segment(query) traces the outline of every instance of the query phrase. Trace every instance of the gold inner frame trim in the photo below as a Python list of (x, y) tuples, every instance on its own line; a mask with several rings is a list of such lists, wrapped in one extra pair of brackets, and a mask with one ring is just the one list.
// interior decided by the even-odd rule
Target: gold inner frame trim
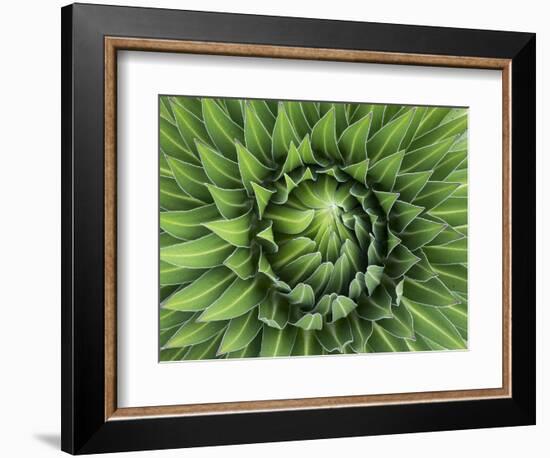
[[(397, 53), (351, 50), (205, 42), (115, 37), (105, 37), (104, 42), (104, 134), (104, 176), (105, 180), (104, 199), (105, 233), (104, 273), (105, 303), (105, 361), (104, 408), (106, 421), (135, 419), (147, 417), (200, 415), (257, 412), (262, 411), (311, 409), (368, 406), (376, 405), (488, 399), (512, 397), (511, 348), (512, 343), (511, 326), (511, 132), (511, 60), (488, 58)], [(500, 70), (502, 74), (502, 227), (503, 234), (502, 255), (502, 309), (503, 313), (502, 340), (502, 387), (498, 388), (369, 395), (362, 395), (272, 400), (119, 408), (117, 402), (117, 315), (116, 311), (117, 269), (116, 249), (117, 245), (117, 169), (116, 165), (117, 101), (117, 54), (118, 50), (275, 58), (408, 65), (435, 66)]]

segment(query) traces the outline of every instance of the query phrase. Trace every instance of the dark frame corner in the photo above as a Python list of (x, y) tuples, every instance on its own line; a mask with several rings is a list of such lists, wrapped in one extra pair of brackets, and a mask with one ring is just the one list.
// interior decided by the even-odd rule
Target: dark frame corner
[[(524, 425), (536, 423), (535, 266), (535, 251), (535, 58), (536, 36), (530, 33), (508, 32), (232, 14), (75, 4), (62, 8), (61, 50), (62, 54), (62, 344), (62, 450), (76, 454), (339, 437)], [(367, 51), (431, 56), (445, 65), (444, 56), (511, 60), (511, 207), (512, 309), (521, 307), (521, 313), (512, 313), (512, 396), (495, 399), (376, 405), (370, 406), (182, 416), (152, 417), (139, 419), (105, 418), (105, 300), (104, 125), (104, 98), (105, 40), (107, 36), (120, 37)]]

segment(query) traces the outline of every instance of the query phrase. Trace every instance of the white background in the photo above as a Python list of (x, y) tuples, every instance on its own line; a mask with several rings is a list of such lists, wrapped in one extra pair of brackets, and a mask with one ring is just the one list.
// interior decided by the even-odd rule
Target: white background
[[(3, 215), (0, 238), (1, 289), (0, 343), (3, 375), (0, 379), (0, 454), (10, 457), (42, 457), (59, 456), (60, 274), (60, 139), (59, 135), (60, 57), (60, 2), (51, 0), (29, 1), (4, 4), (0, 18), (0, 37), (2, 41), (0, 167), (0, 192)], [(267, 14), (480, 28), (537, 31), (538, 83), (538, 234), (538, 401), (538, 426), (530, 427), (314, 441), (127, 454), (123, 456), (247, 457), (312, 456), (322, 457), (352, 455), (462, 458), (484, 454), (503, 457), (548, 455), (550, 428), (548, 386), (549, 339), (543, 337), (542, 331), (550, 326), (549, 314), (544, 312), (543, 283), (548, 282), (548, 268), (544, 269), (541, 261), (550, 257), (550, 244), (544, 242), (541, 235), (550, 230), (547, 204), (550, 187), (541, 180), (550, 173), (549, 162), (543, 159), (543, 127), (548, 120), (550, 101), (549, 91), (542, 87), (543, 67), (547, 65), (549, 44), (548, 15), (541, 0), (505, 1), (465, 1), (450, 5), (440, 1), (359, 2), (352, 0), (301, 2), (290, 0), (266, 2), (232, 0), (146, 1), (133, 0), (131, 4), (137, 5)], [(115, 0), (109, 0), (113, 4), (123, 4)]]
[[(501, 106), (502, 94), (501, 73), (493, 70), (456, 69), (330, 62), (240, 58), (224, 56), (195, 56), (167, 53), (123, 52), (118, 59), (118, 195), (119, 202), (118, 227), (118, 401), (120, 407), (353, 395), (501, 387), (502, 381), (501, 274), (501, 167), (502, 147)], [(469, 318), (468, 351), (285, 358), (203, 361), (158, 364), (158, 93), (295, 99), (467, 106), (469, 134), (468, 155), (470, 200), (468, 228)], [(292, 373), (292, 383), (283, 382)], [(488, 278), (485, 272), (495, 272)]]

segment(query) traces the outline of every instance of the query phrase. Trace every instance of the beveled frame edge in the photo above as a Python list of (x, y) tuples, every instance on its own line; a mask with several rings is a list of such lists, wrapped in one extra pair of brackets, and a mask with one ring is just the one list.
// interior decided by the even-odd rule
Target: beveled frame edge
[[(151, 417), (203, 415), (351, 407), (507, 398), (512, 397), (512, 383), (511, 288), (512, 284), (511, 243), (512, 228), (511, 223), (511, 86), (512, 60), (508, 59), (419, 54), (333, 49), (193, 41), (117, 37), (105, 36), (104, 41), (105, 74), (104, 89), (104, 116), (105, 186), (104, 201), (105, 227), (104, 237), (105, 301), (105, 421), (127, 420)], [(502, 226), (503, 232), (502, 257), (502, 309), (502, 356), (503, 386), (499, 388), (406, 393), (400, 394), (364, 395), (257, 401), (122, 408), (117, 407), (116, 350), (116, 121), (117, 50), (240, 56), (333, 61), (491, 69), (502, 70)]]

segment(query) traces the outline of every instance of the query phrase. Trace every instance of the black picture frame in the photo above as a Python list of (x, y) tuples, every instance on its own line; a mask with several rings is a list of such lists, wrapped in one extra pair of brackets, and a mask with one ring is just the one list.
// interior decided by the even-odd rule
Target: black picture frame
[[(62, 450), (75, 454), (296, 440), (523, 425), (535, 425), (535, 359), (535, 252), (535, 34), (525, 33), (277, 17), (79, 4), (62, 7), (62, 387)], [(104, 40), (106, 36), (253, 44), (451, 56), (511, 59), (512, 243), (512, 395), (508, 398), (279, 411), (105, 420), (104, 227)]]

